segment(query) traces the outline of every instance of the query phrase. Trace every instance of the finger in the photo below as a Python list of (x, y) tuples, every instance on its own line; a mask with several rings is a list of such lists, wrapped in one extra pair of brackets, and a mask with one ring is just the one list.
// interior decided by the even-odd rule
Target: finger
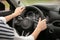
[(24, 10), (26, 8), (24, 7), (21, 9)]
[(39, 21), (41, 21), (41, 18), (39, 18)]
[(26, 8), (21, 6), (20, 8), (21, 10)]
[(44, 21), (47, 21), (45, 18)]
[(41, 18), (38, 19), (41, 21)]
[(22, 5), (21, 7), (16, 7), (21, 10), (23, 9)]
[(48, 20), (44, 19), (42, 21), (46, 22)]
[(21, 8), (23, 7), (21, 6), (20, 6)]
[(40, 22), (43, 22), (45, 25), (46, 23), (46, 19), (45, 19)]
[(40, 17), (38, 23), (42, 22), (41, 21), (41, 18)]
[(25, 10), (25, 7), (21, 7), (20, 11), (21, 9), (21, 11)]

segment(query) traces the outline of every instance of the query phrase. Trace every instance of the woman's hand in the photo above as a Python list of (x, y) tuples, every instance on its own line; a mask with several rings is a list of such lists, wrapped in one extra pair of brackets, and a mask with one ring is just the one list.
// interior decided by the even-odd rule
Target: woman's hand
[(40, 17), (37, 27), (40, 27), (38, 28), (42, 31), (46, 29), (47, 28), (46, 21), (48, 20), (45, 19), (41, 21), (41, 19)]
[(15, 12), (10, 15), (6, 16), (5, 15), (6, 22), (7, 22), (19, 15), (21, 15), (21, 14), (24, 10), (26, 8), (22, 7), (19, 7), (15, 9)]
[(46, 29), (47, 27), (46, 23), (46, 19), (45, 19), (41, 21), (41, 18), (40, 18), (37, 26), (33, 33), (30, 35), (34, 36), (34, 39), (36, 40), (36, 39), (40, 33), (42, 31)]
[(18, 9), (17, 7), (12, 15), (16, 16), (15, 17), (19, 15), (22, 15), (20, 14), (24, 11), (25, 7), (18, 7)]

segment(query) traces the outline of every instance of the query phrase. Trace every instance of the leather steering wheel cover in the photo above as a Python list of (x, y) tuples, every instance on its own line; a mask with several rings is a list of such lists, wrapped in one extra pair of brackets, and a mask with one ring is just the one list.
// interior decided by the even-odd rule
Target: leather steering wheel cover
[(31, 9), (29, 8), (37, 10), (40, 14), (41, 18), (42, 19), (46, 18), (45, 17), (42, 11), (38, 8), (34, 6), (26, 6), (26, 10), (27, 10)]
[[(24, 16), (25, 13), (26, 15), (25, 11), (28, 11), (28, 13), (31, 8), (33, 10), (31, 11), (37, 10), (41, 18), (44, 19), (44, 16), (42, 11), (38, 8), (34, 6), (26, 6), (26, 8), (22, 15), (20, 16)], [(34, 29), (32, 28), (34, 27), (27, 28), (29, 29), (24, 29), (20, 26), (19, 28), (19, 26), (15, 27), (15, 28), (20, 36), (23, 30), (28, 33), (29, 31), (31, 35), (31, 33), (32, 33)], [(25, 36), (27, 34), (22, 35)], [(16, 24), (15, 23), (15, 25), (16, 25)], [(21, 25), (21, 24), (20, 23), (20, 25)]]

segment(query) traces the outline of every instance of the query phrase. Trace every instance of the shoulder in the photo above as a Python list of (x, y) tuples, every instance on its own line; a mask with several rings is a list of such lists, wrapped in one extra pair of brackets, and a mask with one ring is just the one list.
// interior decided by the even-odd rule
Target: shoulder
[(4, 23), (5, 25), (6, 21), (5, 17), (0, 17), (0, 24), (3, 23)]

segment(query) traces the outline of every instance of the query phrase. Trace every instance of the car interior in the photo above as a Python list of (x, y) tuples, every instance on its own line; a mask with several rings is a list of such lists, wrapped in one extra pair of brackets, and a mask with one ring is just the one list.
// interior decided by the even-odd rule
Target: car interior
[[(31, 5), (25, 6), (26, 8), (21, 15), (20, 15), (8, 22), (8, 24), (12, 27), (14, 27), (19, 35), (20, 36), (28, 36), (33, 32), (36, 27), (38, 23), (38, 20), (41, 16), (42, 20), (46, 18), (47, 20), (47, 29), (41, 32), (37, 38), (37, 40), (60, 40), (60, 5), (56, 4), (58, 5), (54, 4), (53, 5), (49, 5), (45, 4), (47, 5), (39, 4), (35, 4)], [(7, 2), (8, 2), (10, 6), (10, 10), (8, 11), (1, 10), (0, 12), (0, 16), (5, 16), (9, 15), (13, 13), (16, 7), (22, 6), (20, 0), (7, 0)]]

